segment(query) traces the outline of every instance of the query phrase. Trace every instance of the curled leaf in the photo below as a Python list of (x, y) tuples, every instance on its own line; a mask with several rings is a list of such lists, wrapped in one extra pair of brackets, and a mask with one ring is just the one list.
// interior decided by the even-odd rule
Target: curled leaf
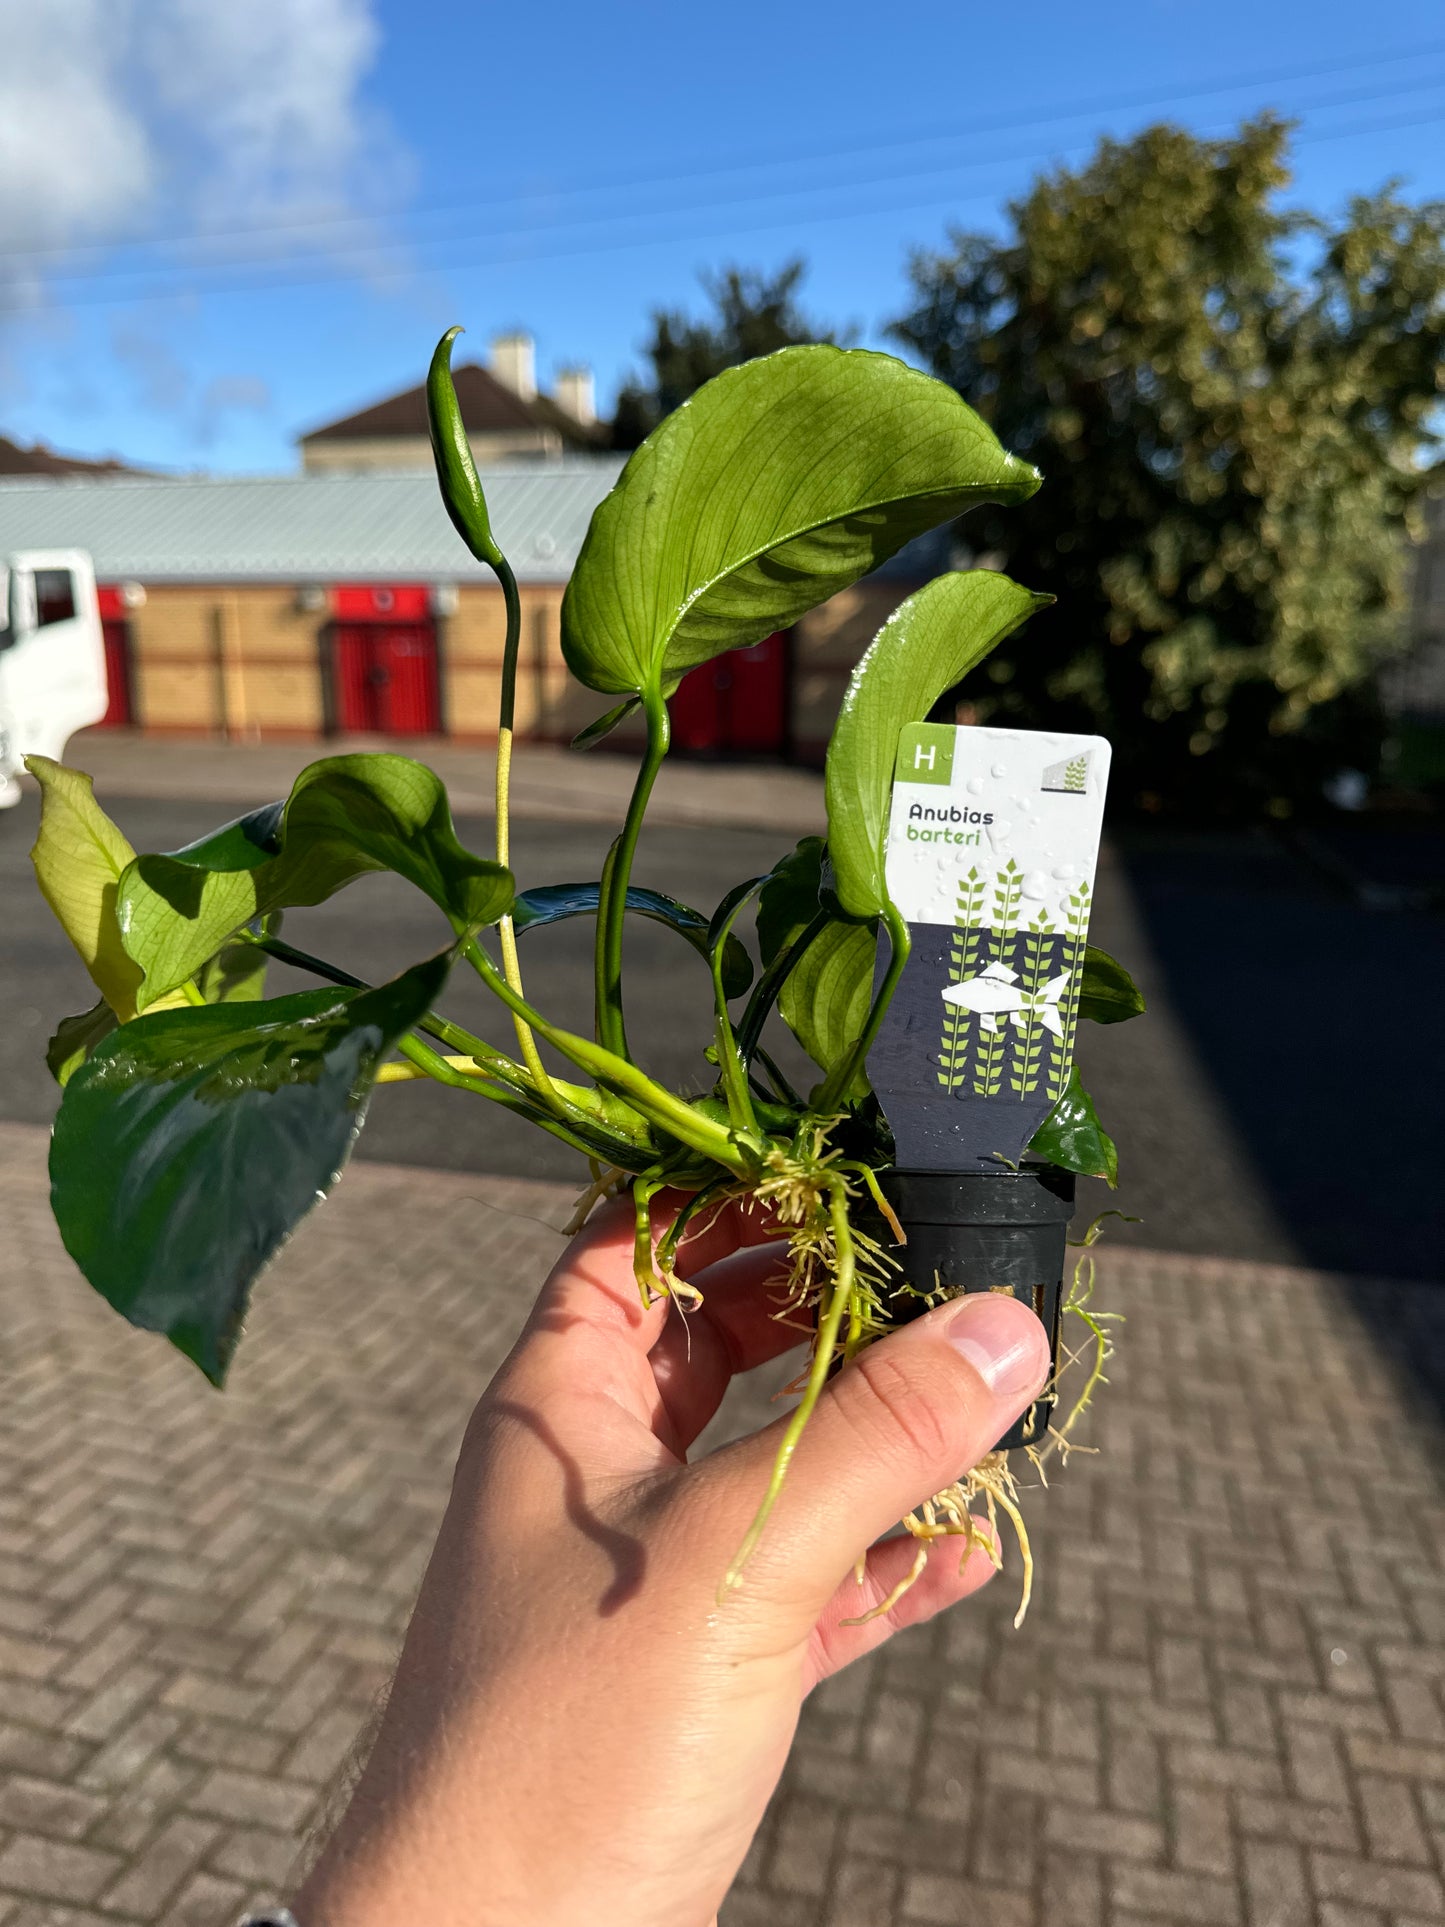
[(105, 1002), (122, 1023), (135, 1015), (142, 973), (123, 946), (117, 914), (117, 893), (120, 877), (135, 854), (127, 839), (95, 801), (92, 778), (44, 756), (29, 756), (25, 765), (41, 788), (41, 821), (31, 856), (40, 890), (75, 948)]
[(1145, 999), (1124, 967), (1105, 951), (1091, 945), (1086, 947), (1078, 1009), (1079, 1016), (1101, 1024), (1122, 1022), (1145, 1013)]
[(828, 848), (839, 902), (850, 917), (880, 916), (888, 906), (885, 867), (885, 847), (899, 735), (904, 726), (924, 720), (933, 704), (1033, 612), (1053, 599), (1024, 589), (1002, 574), (976, 569), (938, 577), (898, 606), (852, 673), (826, 757)]
[(391, 869), (436, 901), (459, 934), (495, 921), (509, 909), (514, 889), (507, 869), (466, 850), (455, 837), (444, 784), (430, 769), (403, 756), (380, 754), (325, 758), (300, 772), (287, 802), (253, 812), (197, 843), (168, 855), (143, 855), (129, 864), (119, 885), (117, 908), (126, 950), (145, 975), (135, 1002), (144, 1010), (196, 974), (244, 924), (282, 908), (318, 904), (363, 874)]

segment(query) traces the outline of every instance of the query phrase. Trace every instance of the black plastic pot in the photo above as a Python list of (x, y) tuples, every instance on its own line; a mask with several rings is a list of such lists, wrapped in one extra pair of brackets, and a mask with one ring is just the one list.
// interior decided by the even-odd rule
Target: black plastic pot
[[(900, 1268), (884, 1301), (890, 1316), (901, 1324), (924, 1313), (941, 1289), (950, 1298), (966, 1292), (1007, 1289), (1037, 1312), (1049, 1332), (1056, 1374), (1067, 1230), (1074, 1211), (1075, 1177), (1050, 1165), (977, 1173), (891, 1170), (879, 1173), (879, 1182), (908, 1239), (897, 1246), (890, 1228), (870, 1204), (857, 1207), (858, 1225), (881, 1243)], [(1044, 1437), (1051, 1398), (1038, 1400), (997, 1444), (1004, 1450)]]

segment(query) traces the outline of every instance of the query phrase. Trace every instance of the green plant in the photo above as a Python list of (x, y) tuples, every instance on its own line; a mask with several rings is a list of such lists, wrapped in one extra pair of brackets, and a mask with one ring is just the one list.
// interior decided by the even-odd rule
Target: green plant
[[(769, 1490), (730, 1578), (737, 1579), (831, 1364), (877, 1334), (886, 1257), (854, 1228), (852, 1207), (891, 1159), (887, 1126), (866, 1082), (867, 1052), (908, 955), (909, 929), (887, 895), (883, 850), (898, 734), (1026, 618), (1042, 599), (988, 571), (942, 576), (903, 603), (853, 674), (827, 762), (829, 830), (730, 892), (709, 916), (630, 882), (644, 811), (669, 741), (668, 697), (692, 665), (758, 641), (879, 564), (916, 534), (981, 502), (1021, 502), (1039, 484), (949, 388), (885, 356), (824, 346), (793, 348), (723, 374), (667, 419), (632, 459), (594, 518), (563, 605), (563, 650), (581, 682), (620, 701), (587, 735), (640, 708), (648, 734), (628, 812), (596, 882), (519, 891), (508, 866), (512, 702), (519, 634), (517, 586), (495, 540), (449, 377), (450, 334), (439, 344), (428, 376), (433, 436), (444, 503), (467, 544), (500, 578), (509, 614), (498, 743), (495, 852), (483, 858), (458, 843), (441, 781), (422, 765), (391, 754), (327, 757), (303, 771), (288, 796), (175, 853), (136, 855), (97, 806), (87, 777), (36, 758), (44, 805), (35, 861), (40, 885), (92, 974), (101, 1002), (57, 1032), (50, 1063), (65, 1088), (50, 1158), (55, 1212), (65, 1243), (92, 1284), (133, 1323), (162, 1332), (218, 1386), (225, 1377), (256, 1273), (338, 1176), (376, 1085), (424, 1076), (525, 1117), (591, 1161), (586, 1201), (631, 1189), (640, 1293), (685, 1293), (673, 1265), (685, 1227), (714, 1201), (739, 1194), (774, 1212), (793, 1244), (792, 1302), (817, 1314), (812, 1363)], [(658, 919), (703, 956), (710, 980), (713, 1087), (702, 1097), (673, 1092), (642, 1072), (629, 1049), (621, 943), (628, 913)], [(376, 870), (391, 870), (425, 893), (451, 923), (446, 947), (379, 987), (282, 939), (278, 919)], [(517, 937), (575, 915), (595, 918), (593, 1036), (564, 1030), (528, 998)], [(1113, 1149), (1075, 1077), (1034, 1141), (1040, 1156), (1113, 1178)], [(500, 1050), (446, 1016), (441, 1002), (453, 970), (472, 970), (512, 1016), (515, 1050)], [(1090, 951), (1081, 970), (1080, 1011), (1111, 1022), (1142, 1007), (1122, 968)], [(808, 1095), (794, 1092), (763, 1046), (764, 1025), (775, 1004), (819, 1066)], [(259, 993), (268, 957), (308, 969), (324, 987), (270, 1000)], [(753, 914), (762, 966), (758, 977), (734, 927)], [(684, 1194), (654, 1244), (653, 1199)], [(1000, 888), (1016, 911), (1019, 879), (1010, 871)], [(565, 1077), (543, 1063), (542, 1044), (570, 1068)], [(879, 943), (889, 959), (875, 992)]]
[(1390, 186), (1326, 219), (1287, 204), (1289, 126), (1266, 115), (1217, 140), (1159, 124), (1040, 177), (1009, 209), (1004, 231), (952, 233), (945, 248), (913, 257), (911, 307), (893, 331), (932, 371), (967, 396), (1005, 442), (1045, 468), (1051, 485), (1017, 518), (986, 511), (967, 532), (978, 551), (1029, 556), (1030, 579), (1056, 594), (1070, 621), (998, 652), (971, 695), (982, 719), (1022, 727), (1097, 729), (1113, 741), (1115, 791), (1167, 805), (1233, 812), (1318, 798), (1321, 780), (1345, 764), (1372, 769), (1379, 727), (1372, 678), (1405, 641), (1408, 544), (1441, 466), (1438, 372), (1445, 347), (1445, 202), (1410, 202)]

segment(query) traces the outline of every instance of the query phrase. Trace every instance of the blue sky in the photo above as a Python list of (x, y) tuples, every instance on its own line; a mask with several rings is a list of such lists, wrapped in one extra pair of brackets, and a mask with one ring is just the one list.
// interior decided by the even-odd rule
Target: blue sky
[(544, 385), (560, 362), (590, 362), (605, 403), (638, 353), (651, 305), (697, 303), (699, 270), (808, 257), (807, 307), (873, 343), (904, 300), (907, 251), (939, 242), (949, 224), (997, 227), (1004, 203), (1050, 162), (1082, 160), (1098, 137), (1167, 117), (1212, 134), (1267, 106), (1301, 119), (1294, 199), (1326, 211), (1398, 174), (1417, 197), (1445, 195), (1445, 22), (1436, 0), (1401, 0), (1381, 17), (1339, 0), (1119, 0), (1105, 9), (1041, 0), (1031, 8), (888, 8), (847, 0), (738, 0), (722, 10), (659, 4), (462, 5), (426, 15), (398, 0), (248, 0), (244, 9), (197, 8), (186, 0), (0, 0), (0, 433), (177, 468), (272, 471), (293, 466), (296, 432), (418, 379), (440, 329), (461, 320), (479, 353), (493, 332), (523, 326), (535, 333)]

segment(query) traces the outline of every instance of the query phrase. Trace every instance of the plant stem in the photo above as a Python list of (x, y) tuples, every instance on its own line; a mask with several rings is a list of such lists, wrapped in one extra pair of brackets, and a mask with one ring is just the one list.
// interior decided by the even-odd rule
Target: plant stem
[(780, 1102), (800, 1110), (807, 1108), (804, 1100), (767, 1051), (757, 1045), (754, 1054), (771, 1079)]
[(736, 902), (721, 924), (710, 932), (711, 952), (709, 961), (714, 993), (715, 1017), (715, 1044), (723, 1092), (727, 1103), (730, 1122), (737, 1128), (757, 1136), (758, 1120), (754, 1109), (747, 1071), (727, 1008), (727, 999), (723, 979), (723, 961), (726, 945), (736, 918), (762, 881), (758, 879)]
[[(433, 1012), (428, 1012), (418, 1023), (417, 1028), (473, 1058), (491, 1075), (524, 1091), (528, 1088), (527, 1073), (522, 1066), (463, 1028)], [(242, 937), (277, 960), (343, 987), (365, 989), (373, 987), (364, 980), (343, 969), (272, 936), (241, 932)]]
[[(499, 552), (491, 565), (502, 587), (506, 612), (506, 626), (499, 711), (495, 788), (495, 846), (497, 863), (510, 869), (510, 781), (515, 722), (515, 690), (521, 631), (520, 599), (515, 574)], [(513, 1013), (519, 1051), (533, 1085), (546, 1104), (562, 1122), (567, 1120), (567, 1110), (543, 1063), (528, 1023)], [(504, 978), (518, 996), (524, 995), (513, 920), (509, 913), (500, 920), (498, 928)]]
[(739, 1141), (739, 1134), (705, 1117), (654, 1081), (627, 1060), (604, 1047), (551, 1024), (511, 990), (483, 949), (474, 942), (467, 951), (481, 977), (507, 1007), (525, 1018), (539, 1034), (577, 1066), (622, 1097), (646, 1118), (703, 1156), (742, 1176), (752, 1175), (764, 1146), (759, 1141), (751, 1147)]
[(793, 1453), (822, 1393), (837, 1345), (843, 1318), (852, 1301), (856, 1274), (856, 1259), (847, 1206), (847, 1185), (841, 1177), (835, 1177), (828, 1187), (828, 1210), (834, 1249), (833, 1289), (818, 1328), (806, 1386), (782, 1438), (765, 1496), (721, 1584), (720, 1597), (739, 1586), (743, 1569), (756, 1549), (783, 1484)]
[(645, 811), (670, 742), (670, 718), (659, 687), (643, 692), (643, 707), (647, 725), (647, 745), (630, 798), (622, 831), (608, 855), (601, 881), (595, 941), (595, 1023), (597, 1042), (621, 1058), (629, 1058), (623, 1011), (621, 978), (623, 937), (628, 887)]
[(831, 1071), (813, 1108), (822, 1114), (834, 1110), (842, 1101), (865, 1062), (907, 963), (911, 948), (911, 937), (907, 922), (891, 901), (883, 914), (890, 938), (891, 953), (889, 966), (871, 1006), (863, 1031), (845, 1056)]
[[(467, 1059), (452, 1061), (435, 1053), (413, 1036), (402, 1035), (395, 1047), (409, 1061), (407, 1065), (383, 1065), (382, 1073), (412, 1071), (416, 1075), (456, 1088), (466, 1089), (498, 1103), (538, 1125), (588, 1157), (603, 1156), (614, 1162), (620, 1147), (624, 1158), (639, 1148), (609, 1141), (601, 1134), (584, 1133), (581, 1128), (562, 1123), (537, 1106), (528, 1103), (515, 1092), (489, 1081), (480, 1069), (470, 1074), (460, 1067)], [(377, 1082), (401, 1081), (400, 1077), (380, 1075)]]

